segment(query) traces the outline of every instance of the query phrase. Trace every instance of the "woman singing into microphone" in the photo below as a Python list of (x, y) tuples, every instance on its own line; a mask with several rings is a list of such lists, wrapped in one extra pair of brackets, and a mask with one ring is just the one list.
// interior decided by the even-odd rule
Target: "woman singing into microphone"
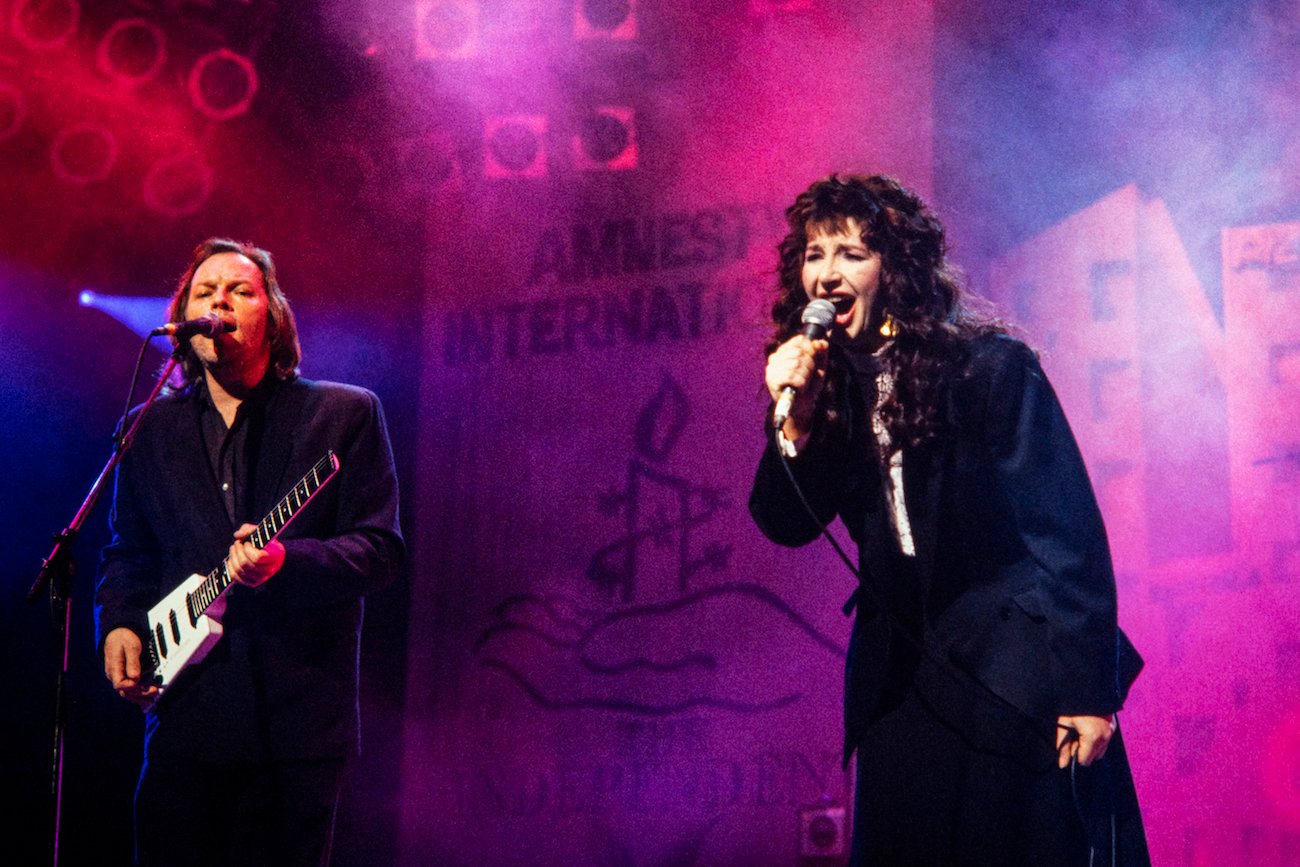
[[(976, 311), (947, 263), (943, 229), (920, 198), (889, 177), (833, 176), (813, 183), (788, 209), (765, 381), (775, 403), (785, 388), (796, 390), (788, 417), (769, 437), (750, 499), (750, 512), (765, 535), (784, 546), (805, 545), (838, 515), (858, 546), (861, 583), (845, 610), (857, 606), (846, 670), (845, 759), (857, 751), (853, 865), (1147, 865), (1149, 860), (1130, 772), (1114, 718), (1141, 663), (1117, 627), (1115, 586), (1105, 532), (1080, 452), (1035, 355), (999, 322)], [(836, 314), (826, 340), (800, 334), (800, 314), (811, 299), (832, 301)], [(791, 474), (816, 518), (802, 504)]]

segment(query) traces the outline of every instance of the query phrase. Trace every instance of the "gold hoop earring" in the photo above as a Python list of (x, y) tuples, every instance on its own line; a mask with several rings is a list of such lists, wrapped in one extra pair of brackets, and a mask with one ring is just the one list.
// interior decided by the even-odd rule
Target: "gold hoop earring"
[(882, 337), (886, 339), (893, 339), (897, 334), (898, 329), (894, 319), (890, 314), (886, 313), (884, 321), (880, 327), (879, 332)]

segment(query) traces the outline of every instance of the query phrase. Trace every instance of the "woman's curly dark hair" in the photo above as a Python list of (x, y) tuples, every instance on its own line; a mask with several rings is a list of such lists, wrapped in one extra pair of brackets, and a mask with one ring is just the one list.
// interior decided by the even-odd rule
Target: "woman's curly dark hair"
[[(947, 386), (962, 368), (971, 339), (984, 334), (1006, 332), (1006, 325), (982, 311), (962, 289), (960, 275), (947, 263), (945, 234), (939, 221), (917, 195), (889, 176), (832, 175), (811, 184), (786, 211), (788, 233), (779, 244), (779, 295), (771, 310), (776, 329), (766, 348), (769, 353), (800, 330), (800, 313), (809, 300), (802, 284), (803, 258), (811, 229), (842, 231), (853, 218), (863, 230), (863, 244), (881, 256), (881, 282), (865, 327), (876, 331), (889, 315), (893, 321), (895, 337), (882, 353), (885, 371), (893, 377), (894, 389), (879, 408), (893, 443), (915, 447), (937, 437), (944, 425), (943, 405)], [(845, 375), (832, 361), (817, 408), (820, 432), (837, 424)]]

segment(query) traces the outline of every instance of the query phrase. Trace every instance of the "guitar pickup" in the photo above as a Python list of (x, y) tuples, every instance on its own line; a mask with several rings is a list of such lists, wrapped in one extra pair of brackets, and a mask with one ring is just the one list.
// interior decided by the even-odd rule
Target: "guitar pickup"
[(161, 624), (156, 624), (155, 631), (156, 645), (161, 656), (165, 659), (167, 656), (167, 646), (163, 629)]

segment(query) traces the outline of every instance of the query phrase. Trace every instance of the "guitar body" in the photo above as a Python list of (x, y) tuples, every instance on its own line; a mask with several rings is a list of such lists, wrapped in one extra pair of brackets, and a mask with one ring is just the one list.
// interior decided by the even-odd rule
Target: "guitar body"
[[(149, 633), (145, 638), (147, 660), (141, 660), (153, 669), (147, 679), (159, 689), (151, 708), (185, 669), (203, 660), (223, 635), (221, 620), (226, 608), (225, 592), (232, 581), (223, 563), (206, 576), (197, 573), (188, 577), (147, 612)], [(276, 537), (298, 513), (339, 470), (339, 462), (333, 451), (328, 451), (260, 523), (248, 538), (259, 550)]]
[(196, 573), (187, 578), (149, 611), (147, 616), (152, 644), (151, 649), (155, 654), (152, 682), (159, 689), (158, 698), (173, 684), (176, 678), (186, 667), (202, 661), (223, 635), (223, 629), (220, 618), (224, 615), (225, 597), (220, 597), (195, 619), (189, 612), (187, 601), (207, 577)]

